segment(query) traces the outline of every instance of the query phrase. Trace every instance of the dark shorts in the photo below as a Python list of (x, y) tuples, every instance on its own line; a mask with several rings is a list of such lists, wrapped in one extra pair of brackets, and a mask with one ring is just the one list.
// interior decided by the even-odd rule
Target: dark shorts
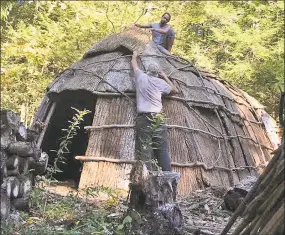
[(170, 28), (167, 34), (167, 38), (175, 38), (176, 35), (174, 30), (171, 28)]

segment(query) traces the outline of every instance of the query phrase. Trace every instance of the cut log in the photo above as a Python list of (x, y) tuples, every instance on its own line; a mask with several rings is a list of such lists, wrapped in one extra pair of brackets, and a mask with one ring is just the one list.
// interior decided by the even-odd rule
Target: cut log
[(5, 181), (4, 180), (7, 176), (7, 169), (5, 163), (2, 164), (1, 162), (0, 175), (0, 184), (3, 185), (1, 184)]
[(8, 153), (12, 154), (16, 154), (23, 157), (26, 156), (35, 156), (37, 151), (39, 151), (34, 145), (34, 144), (30, 142), (25, 142), (19, 141), (10, 144), (7, 149)]
[(20, 180), (18, 178), (11, 176), (13, 177), (7, 177), (7, 196), (10, 198), (16, 198), (18, 196), (19, 192)]
[(10, 144), (16, 141), (16, 138), (12, 132), (12, 130), (6, 130), (2, 131), (1, 129), (1, 150), (6, 150), (8, 148), (9, 144)]
[(30, 210), (31, 204), (29, 196), (25, 196), (27, 197), (15, 198), (11, 199), (11, 207), (12, 205), (15, 209), (23, 211), (27, 211), (28, 212)]
[(234, 211), (238, 208), (239, 204), (243, 201), (244, 195), (240, 194), (240, 193), (233, 190), (228, 190), (224, 197), (224, 202), (222, 206), (224, 210), (225, 209), (226, 209), (230, 211)]
[(235, 185), (233, 189), (228, 190), (224, 197), (224, 201), (223, 208), (231, 211), (235, 211), (246, 196), (249, 191), (257, 180), (257, 178), (252, 176), (248, 176), (237, 184)]
[(10, 200), (6, 193), (7, 192), (5, 192), (1, 190), (1, 222), (2, 220), (7, 218), (10, 212)]
[(1, 155), (0, 170), (0, 177), (1, 185), (2, 185), (4, 178), (7, 177), (7, 172), (6, 161), (6, 157), (7, 157), (4, 151), (1, 151)]
[(7, 151), (1, 150), (0, 151), (0, 155), (1, 163), (4, 162), (8, 161), (7, 160), (8, 156), (6, 152)]
[(3, 180), (3, 181), (1, 185), (1, 193), (3, 191), (7, 192), (7, 178), (6, 176)]
[(19, 168), (18, 166), (19, 170), (19, 173), (22, 175), (26, 175), (28, 173), (29, 167), (29, 161), (28, 159), (23, 157), (19, 157)]
[(17, 155), (13, 155), (9, 157), (8, 158), (6, 164), (8, 170), (14, 169), (18, 167), (19, 165), (19, 157)]
[(20, 117), (17, 115), (12, 111), (5, 110), (1, 110), (1, 133), (3, 129), (4, 130), (10, 129), (14, 131), (15, 134), (18, 131), (20, 123)]
[(32, 189), (32, 174), (30, 174), (26, 176), (20, 176), (19, 179), (20, 180), (19, 191), (18, 196), (19, 198), (24, 197), (28, 195)]
[(24, 124), (21, 122), (19, 126), (19, 128), (16, 134), (16, 140), (19, 141), (26, 141), (27, 139), (27, 130)]
[(29, 165), (29, 169), (36, 175), (40, 175), (46, 172), (47, 167), (48, 163), (49, 156), (44, 152), (42, 152), (40, 157), (38, 161), (34, 161), (36, 160), (32, 158), (29, 158), (30, 162)]
[(20, 175), (18, 165), (16, 168), (8, 170), (7, 168), (7, 176), (16, 176)]

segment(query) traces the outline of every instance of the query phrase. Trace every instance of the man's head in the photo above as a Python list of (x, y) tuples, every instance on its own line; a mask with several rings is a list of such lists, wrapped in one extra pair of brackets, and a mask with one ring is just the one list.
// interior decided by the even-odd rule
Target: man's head
[(150, 63), (147, 69), (147, 75), (151, 76), (158, 77), (159, 70), (159, 66), (155, 63), (151, 63), (151, 65)]
[(170, 13), (167, 12), (162, 15), (160, 23), (162, 26), (166, 24), (170, 21), (171, 17)]

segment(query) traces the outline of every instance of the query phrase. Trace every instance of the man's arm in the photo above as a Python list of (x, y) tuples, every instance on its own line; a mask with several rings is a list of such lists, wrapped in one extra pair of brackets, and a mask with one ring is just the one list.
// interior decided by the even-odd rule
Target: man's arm
[(142, 28), (152, 28), (151, 24), (145, 24), (143, 25), (134, 23), (136, 24), (133, 24), (137, 27)]
[(159, 76), (163, 79), (170, 85), (172, 89), (171, 88), (171, 93), (179, 93), (179, 91), (175, 85), (170, 81), (166, 74), (162, 71), (160, 73), (159, 71)]
[(168, 27), (164, 29), (158, 29), (152, 28), (151, 31), (155, 31), (162, 34), (167, 34), (170, 28), (170, 25), (168, 25)]
[(167, 38), (167, 49), (170, 53), (172, 48), (172, 47), (174, 43), (174, 37), (169, 37), (171, 38)]
[(131, 61), (131, 65), (134, 71), (137, 69), (138, 69), (137, 58), (138, 54), (137, 51), (133, 51), (133, 53)]

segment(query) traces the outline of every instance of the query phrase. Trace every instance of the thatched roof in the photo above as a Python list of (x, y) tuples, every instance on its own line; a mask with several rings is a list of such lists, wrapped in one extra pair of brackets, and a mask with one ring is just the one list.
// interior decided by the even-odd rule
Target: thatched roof
[[(86, 90), (94, 94), (97, 100), (92, 129), (86, 154), (88, 156), (119, 159), (122, 161), (135, 159), (134, 146), (134, 121), (136, 113), (135, 106), (135, 91), (134, 76), (130, 62), (133, 49), (140, 52), (139, 67), (144, 71), (150, 62), (155, 61), (177, 86), (180, 93), (174, 96), (168, 96), (163, 99), (165, 112), (169, 129), (170, 149), (173, 165), (182, 175), (182, 187), (192, 189), (215, 183), (224, 185), (228, 185), (238, 181), (249, 175), (258, 173), (270, 157), (269, 152), (272, 148), (267, 136), (259, 121), (257, 110), (264, 107), (255, 99), (231, 84), (206, 71), (199, 70), (191, 63), (183, 58), (172, 56), (167, 56), (161, 53), (150, 39), (150, 35), (141, 29), (135, 28), (130, 28), (123, 32), (110, 36), (95, 45), (84, 55), (82, 59), (63, 72), (49, 85), (47, 94), (51, 99), (64, 91)], [(101, 128), (101, 125), (113, 125), (113, 130)], [(90, 168), (94, 167), (93, 162), (84, 164), (86, 168), (89, 163)], [(115, 125), (125, 125), (130, 129), (124, 129)], [(196, 171), (197, 167), (203, 171)]]
[[(143, 53), (141, 60), (141, 66), (143, 70), (154, 59), (160, 66), (171, 78), (176, 80), (186, 97), (184, 98), (191, 98), (195, 103), (199, 102), (205, 106), (223, 106), (226, 110), (227, 108), (222, 99), (243, 103), (246, 106), (254, 108), (264, 108), (258, 101), (246, 93), (224, 81), (218, 78), (213, 74), (203, 70), (199, 71), (189, 62), (185, 59), (166, 56), (158, 50), (152, 41), (149, 41), (149, 35), (140, 29), (136, 28), (131, 28), (120, 34), (114, 34), (96, 44), (84, 54), (83, 59), (77, 62), (58, 76), (48, 87), (48, 93), (58, 93), (65, 90), (76, 90), (83, 89), (94, 93), (99, 92), (117, 92), (117, 90), (124, 92), (135, 92), (135, 90), (130, 62), (132, 51), (136, 50)], [(230, 109), (229, 111), (235, 111)]]

